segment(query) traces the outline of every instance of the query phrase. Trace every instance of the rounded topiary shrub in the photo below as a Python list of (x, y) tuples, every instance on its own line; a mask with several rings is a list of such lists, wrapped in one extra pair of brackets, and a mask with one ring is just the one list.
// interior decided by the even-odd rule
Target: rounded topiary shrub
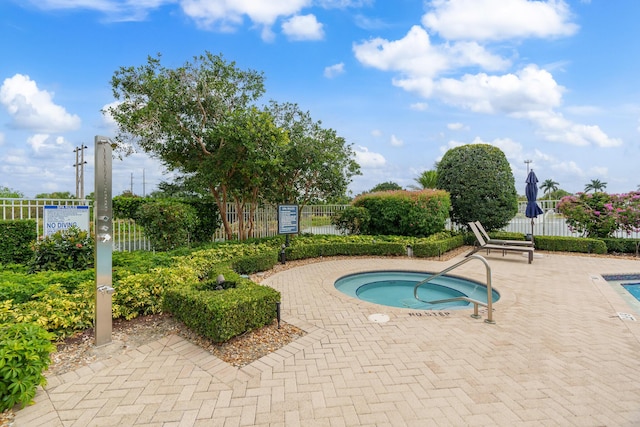
[(451, 217), (453, 222), (466, 226), (468, 222), (480, 221), (487, 230), (494, 230), (503, 228), (516, 215), (518, 206), (516, 189), (511, 168), (504, 154), (499, 148), (486, 144), (470, 144), (451, 149), (445, 153), (437, 168), (437, 187), (449, 192), (452, 206)]

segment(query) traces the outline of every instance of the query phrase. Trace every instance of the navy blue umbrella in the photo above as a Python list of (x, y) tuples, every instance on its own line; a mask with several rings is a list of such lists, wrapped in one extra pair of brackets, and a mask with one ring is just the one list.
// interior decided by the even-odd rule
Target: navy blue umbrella
[(533, 170), (531, 170), (526, 179), (525, 193), (527, 200), (527, 204), (525, 212), (526, 217), (531, 219), (532, 232), (531, 235), (533, 240), (534, 219), (539, 215), (543, 214), (543, 210), (539, 206), (537, 203), (537, 197), (538, 189), (537, 184), (538, 180)]

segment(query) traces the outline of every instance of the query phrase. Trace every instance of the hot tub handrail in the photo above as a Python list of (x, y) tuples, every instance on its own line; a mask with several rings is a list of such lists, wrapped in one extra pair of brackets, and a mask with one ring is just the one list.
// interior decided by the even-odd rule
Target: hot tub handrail
[[(496, 322), (493, 320), (492, 299), (491, 269), (486, 259), (480, 255), (474, 254), (469, 256), (457, 263), (437, 273), (430, 276), (418, 283), (414, 287), (414, 298), (425, 303), (432, 304), (462, 300), (470, 302), (474, 304), (474, 313), (472, 317), (478, 318), (478, 304), (487, 307), (487, 316), (486, 323), (494, 324)], [(473, 259), (477, 259), (483, 262), (486, 268), (487, 304), (467, 297), (459, 297), (443, 300), (429, 301), (425, 301), (417, 297), (417, 288), (449, 272)]]

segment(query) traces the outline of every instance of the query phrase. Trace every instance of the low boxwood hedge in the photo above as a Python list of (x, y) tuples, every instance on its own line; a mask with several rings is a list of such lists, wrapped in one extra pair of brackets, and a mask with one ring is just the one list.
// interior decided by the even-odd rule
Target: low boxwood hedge
[(280, 301), (280, 293), (272, 288), (254, 283), (246, 279), (238, 278), (236, 287), (222, 290), (199, 290), (194, 287), (178, 287), (169, 289), (165, 292), (164, 301), (164, 308), (175, 316), (200, 335), (208, 338), (215, 342), (224, 342), (237, 335), (272, 323), (276, 316), (276, 303)]
[(439, 256), (451, 250), (464, 245), (464, 235), (457, 235), (445, 239), (429, 241), (417, 241), (412, 247), (413, 255), (416, 257), (434, 257)]
[(294, 260), (310, 258), (334, 256), (399, 256), (406, 255), (407, 251), (405, 244), (392, 242), (368, 243), (339, 243), (334, 243), (307, 244), (290, 246), (285, 249), (286, 260)]
[(252, 274), (257, 272), (270, 270), (278, 261), (278, 252), (274, 251), (270, 251), (265, 253), (245, 256), (234, 259), (231, 264), (234, 271), (240, 274)]
[(551, 251), (572, 252), (584, 253), (605, 254), (607, 253), (607, 246), (603, 240), (599, 239), (580, 237), (539, 236), (534, 236), (535, 249)]

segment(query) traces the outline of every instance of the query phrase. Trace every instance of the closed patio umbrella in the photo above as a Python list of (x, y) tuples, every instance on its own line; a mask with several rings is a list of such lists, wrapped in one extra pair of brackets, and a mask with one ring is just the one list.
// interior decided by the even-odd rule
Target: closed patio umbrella
[(525, 216), (528, 218), (531, 218), (531, 227), (532, 229), (531, 236), (533, 242), (534, 219), (543, 212), (537, 203), (537, 195), (538, 189), (537, 184), (538, 180), (533, 170), (531, 170), (526, 179), (525, 193), (527, 200), (527, 204), (525, 212)]

